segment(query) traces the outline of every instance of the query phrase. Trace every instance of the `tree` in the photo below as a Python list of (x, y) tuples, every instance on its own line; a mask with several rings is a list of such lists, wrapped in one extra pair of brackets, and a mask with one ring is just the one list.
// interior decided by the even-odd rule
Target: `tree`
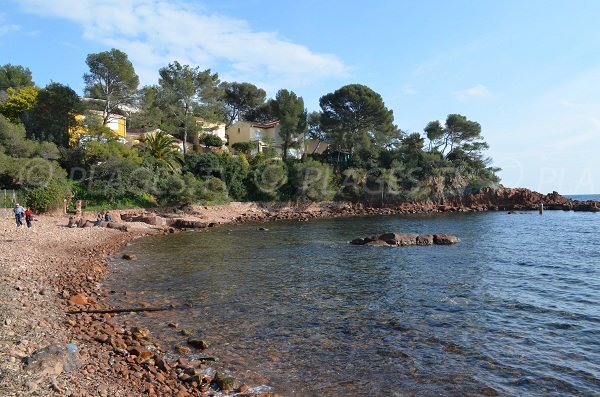
[(250, 83), (245, 83), (231, 82), (233, 83), (223, 82), (222, 86), (224, 90), (224, 105), (226, 120), (226, 126), (227, 128), (235, 122), (244, 119), (247, 114), (263, 105), (266, 99), (266, 92), (262, 89)]
[(314, 111), (307, 115), (307, 139), (313, 140), (317, 142), (311, 155), (318, 151), (321, 144), (326, 141), (327, 137), (325, 132), (321, 126), (321, 113)]
[(207, 133), (209, 134), (204, 134), (202, 138), (202, 142), (207, 148), (210, 147), (219, 147), (223, 146), (223, 140), (218, 136), (213, 134)]
[(487, 148), (487, 144), (482, 141), (481, 130), (481, 124), (469, 120), (464, 116), (457, 114), (449, 114), (443, 127), (439, 121), (432, 121), (428, 123), (424, 130), (430, 142), (430, 150), (437, 150), (447, 159), (454, 150), (463, 150), (471, 152), (483, 150)]
[(59, 146), (66, 147), (69, 145), (69, 131), (74, 129), (79, 125), (74, 115), (83, 113), (84, 107), (78, 95), (70, 87), (57, 83), (51, 83), (43, 89), (39, 91), (35, 105), (28, 113), (25, 123), (28, 138), (43, 141), (48, 141), (53, 142)]
[(7, 91), (7, 96), (6, 100), (0, 103), (0, 113), (9, 119), (12, 123), (17, 123), (22, 121), (25, 114), (34, 107), (36, 102), (39, 90), (36, 86), (27, 86), (20, 89), (8, 88)]
[(131, 127), (152, 130), (159, 128), (166, 131), (171, 130), (171, 128), (167, 127), (167, 116), (162, 103), (161, 102), (161, 87), (156, 85), (152, 86), (146, 86), (139, 90), (136, 101), (137, 112), (133, 113), (129, 119)]
[(201, 72), (198, 67), (193, 68), (188, 65), (182, 65), (176, 61), (159, 70), (160, 77), (159, 84), (164, 91), (165, 98), (167, 105), (168, 113), (176, 118), (183, 130), (184, 152), (185, 157), (188, 137), (188, 133), (191, 129), (194, 133), (193, 138), (194, 145), (199, 143), (197, 132), (198, 128), (194, 117), (194, 110), (204, 105), (209, 106), (217, 100), (219, 91), (218, 89), (219, 83), (218, 74), (211, 74), (210, 68)]
[(360, 84), (350, 84), (320, 98), (320, 106), (322, 111), (321, 126), (326, 133), (329, 141), (338, 150), (347, 151), (353, 160), (365, 162), (370, 158), (376, 157), (379, 151), (392, 141), (400, 136), (400, 132), (393, 123), (393, 114), (392, 110), (387, 109), (380, 95), (368, 87)]
[(139, 83), (139, 79), (132, 64), (129, 60), (127, 54), (114, 48), (109, 51), (87, 55), (86, 63), (91, 71), (88, 73), (84, 74), (85, 89), (86, 95), (94, 98), (103, 100), (103, 124), (105, 125), (112, 120), (112, 116), (122, 111), (123, 107), (133, 105)]
[(29, 69), (19, 65), (6, 64), (0, 67), (0, 91), (6, 91), (11, 88), (18, 90), (24, 87), (33, 86), (34, 84), (32, 80), (32, 74)]
[(305, 132), (307, 128), (307, 114), (304, 108), (304, 103), (302, 97), (298, 97), (294, 92), (283, 89), (277, 92), (275, 99), (270, 101), (273, 113), (279, 121), (280, 125), (279, 134), (282, 140), (282, 157), (284, 161), (286, 160), (290, 149), (296, 149), (300, 147)]
[(236, 142), (238, 143), (234, 143), (231, 147), (236, 151), (244, 154), (247, 156), (251, 155), (252, 151), (252, 150), (257, 148), (257, 146), (256, 142)]
[(181, 168), (182, 158), (176, 145), (176, 140), (171, 136), (161, 131), (156, 132), (158, 133), (150, 134), (144, 139), (142, 146), (142, 152), (150, 157), (156, 168), (162, 168), (174, 172), (179, 172)]

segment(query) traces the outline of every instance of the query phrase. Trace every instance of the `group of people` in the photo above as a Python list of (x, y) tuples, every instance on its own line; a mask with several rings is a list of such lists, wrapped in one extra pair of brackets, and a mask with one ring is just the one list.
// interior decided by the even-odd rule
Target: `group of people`
[(109, 211), (104, 212), (106, 213), (100, 212), (98, 213), (96, 221), (94, 224), (94, 226), (99, 226), (101, 225), (103, 221), (110, 222), (112, 221), (112, 216), (109, 212)]
[(19, 227), (23, 226), (23, 221), (25, 221), (28, 228), (31, 228), (33, 225), (33, 211), (29, 208), (26, 209), (17, 202), (13, 210), (15, 216), (16, 226)]

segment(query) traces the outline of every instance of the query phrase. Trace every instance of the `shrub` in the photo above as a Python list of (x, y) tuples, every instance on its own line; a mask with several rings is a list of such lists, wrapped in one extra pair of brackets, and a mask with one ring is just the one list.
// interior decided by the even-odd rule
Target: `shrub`
[(334, 175), (332, 167), (314, 160), (308, 159), (302, 162), (295, 163), (290, 167), (289, 174), (289, 182), (292, 188), (293, 198), (303, 200), (320, 201), (332, 199), (335, 193), (334, 188)]
[(27, 205), (37, 212), (46, 212), (61, 208), (64, 204), (64, 200), (71, 198), (71, 186), (69, 182), (66, 178), (54, 178), (46, 186), (34, 187), (26, 189), (26, 199)]
[(255, 166), (250, 173), (246, 183), (250, 199), (255, 200), (278, 200), (281, 196), (280, 188), (286, 184), (287, 180), (287, 167), (283, 161), (274, 159), (264, 160)]

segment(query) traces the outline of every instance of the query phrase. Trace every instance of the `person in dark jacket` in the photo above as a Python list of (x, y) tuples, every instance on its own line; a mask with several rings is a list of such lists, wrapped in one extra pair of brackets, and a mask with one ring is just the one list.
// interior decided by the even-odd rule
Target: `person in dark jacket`
[(32, 227), (33, 217), (33, 211), (30, 209), (32, 208), (27, 208), (27, 209), (24, 213), (26, 223), (28, 228), (30, 228)]
[(106, 222), (110, 222), (112, 221), (112, 217), (110, 213), (108, 212), (110, 211), (106, 211), (105, 216), (104, 214), (104, 219)]

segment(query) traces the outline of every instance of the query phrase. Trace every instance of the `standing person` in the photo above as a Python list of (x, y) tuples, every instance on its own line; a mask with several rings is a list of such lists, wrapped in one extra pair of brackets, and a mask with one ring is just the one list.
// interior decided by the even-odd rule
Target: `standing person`
[(33, 217), (33, 210), (32, 212), (31, 208), (27, 208), (24, 213), (26, 223), (28, 228), (30, 228), (32, 227)]
[(24, 208), (18, 203), (16, 203), (14, 208), (13, 211), (15, 215), (15, 219), (17, 227), (19, 227), (23, 225)]
[(110, 222), (112, 221), (112, 217), (108, 210), (105, 213), (104, 219), (106, 222)]

